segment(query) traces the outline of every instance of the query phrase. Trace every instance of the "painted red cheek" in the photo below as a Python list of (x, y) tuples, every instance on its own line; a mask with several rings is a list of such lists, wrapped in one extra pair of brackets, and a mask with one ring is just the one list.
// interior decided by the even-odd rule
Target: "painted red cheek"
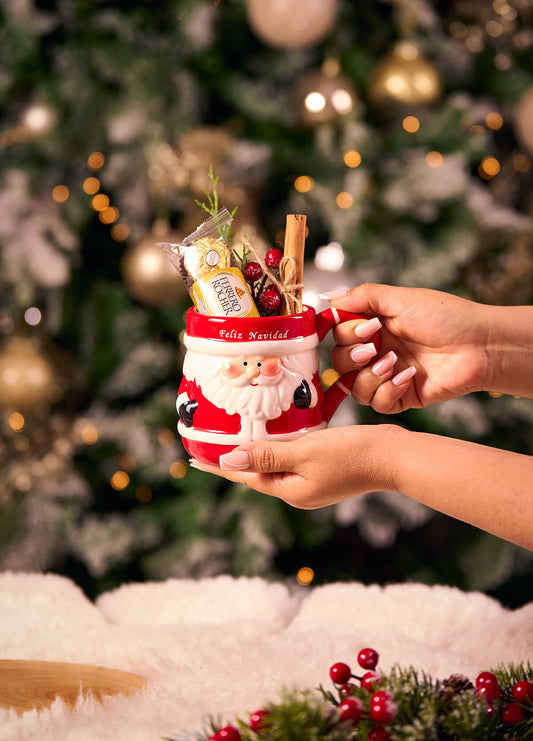
[(244, 369), (242, 362), (227, 360), (224, 364), (222, 372), (225, 377), (231, 379), (239, 377), (242, 373)]
[(265, 358), (261, 363), (260, 371), (263, 375), (271, 377), (276, 375), (280, 372), (282, 368), (282, 364), (280, 359), (276, 357), (269, 358)]

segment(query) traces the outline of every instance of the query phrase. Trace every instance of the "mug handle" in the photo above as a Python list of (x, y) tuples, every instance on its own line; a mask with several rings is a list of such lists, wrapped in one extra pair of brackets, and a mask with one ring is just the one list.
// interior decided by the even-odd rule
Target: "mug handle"
[[(329, 423), (334, 413), (342, 401), (351, 394), (351, 388), (359, 371), (355, 370), (341, 376), (324, 392), (324, 413), (325, 421)], [(368, 320), (368, 316), (337, 309), (331, 307), (317, 314), (316, 326), (319, 342), (325, 337), (327, 333), (337, 325), (346, 321), (357, 319), (363, 319)], [(379, 332), (375, 332), (371, 340), (379, 351), (380, 339)]]

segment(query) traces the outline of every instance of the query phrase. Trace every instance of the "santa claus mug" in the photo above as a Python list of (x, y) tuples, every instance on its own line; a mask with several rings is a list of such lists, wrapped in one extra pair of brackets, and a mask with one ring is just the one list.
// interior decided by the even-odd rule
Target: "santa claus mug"
[[(319, 377), (319, 363), (317, 347), (328, 331), (341, 322), (368, 317), (330, 308), (318, 314), (311, 308), (305, 307), (302, 313), (282, 316), (226, 318), (198, 313), (194, 308), (188, 309), (183, 343), (187, 349), (183, 366), (183, 375), (176, 404), (179, 416), (178, 431), (189, 454), (201, 462), (218, 464), (220, 456), (243, 444), (266, 439), (278, 441), (292, 440), (306, 433), (325, 428), (339, 404), (349, 393), (357, 371), (343, 375), (324, 392)], [(377, 346), (379, 338), (376, 334), (372, 339)]]

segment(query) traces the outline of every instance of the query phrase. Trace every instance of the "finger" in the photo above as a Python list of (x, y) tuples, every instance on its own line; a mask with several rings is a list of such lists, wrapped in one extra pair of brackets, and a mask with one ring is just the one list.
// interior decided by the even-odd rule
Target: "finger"
[(265, 493), (281, 496), (280, 488), (286, 489), (286, 479), (294, 469), (298, 456), (298, 448), (295, 448), (292, 442), (272, 443), (266, 441), (238, 448), (221, 456), (219, 460), (219, 466), (201, 463), (195, 460), (191, 460), (191, 466), (198, 469), (223, 476), (229, 480), (240, 483)]
[(190, 463), (191, 467), (205, 472), (215, 474), (235, 483), (238, 483), (265, 494), (278, 497), (283, 499), (282, 493), (286, 487), (283, 483), (285, 478), (289, 477), (296, 478), (295, 474), (278, 473), (264, 474), (235, 469), (223, 469), (218, 466), (201, 462), (191, 458)]
[(398, 359), (397, 355), (392, 351), (390, 351), (383, 356), (360, 371), (357, 375), (352, 388), (352, 396), (359, 404), (366, 405), (371, 405), (374, 396), (377, 390), (383, 383), (391, 378), (395, 372), (395, 365)]
[(331, 300), (336, 308), (357, 313), (371, 313), (383, 316), (390, 316), (394, 315), (393, 305), (404, 289), (385, 285), (370, 283), (364, 283), (352, 289), (343, 296), (333, 296)]
[[(420, 406), (419, 404), (415, 404), (416, 392), (414, 392), (413, 378), (416, 373), (416, 369), (413, 365), (408, 368), (394, 375), (390, 379), (379, 385), (370, 401), (372, 408), (379, 413), (386, 414), (390, 414), (397, 413), (411, 407)], [(407, 398), (412, 395), (411, 403), (408, 403)]]
[(339, 345), (353, 345), (354, 343), (369, 341), (378, 330), (382, 327), (382, 323), (378, 317), (373, 317), (368, 319), (355, 319), (350, 321), (342, 322), (333, 329), (333, 334), (335, 342)]
[(365, 366), (377, 355), (377, 349), (374, 343), (359, 344), (351, 346), (338, 346), (334, 347), (331, 354), (332, 364), (335, 370), (341, 374), (346, 373)]

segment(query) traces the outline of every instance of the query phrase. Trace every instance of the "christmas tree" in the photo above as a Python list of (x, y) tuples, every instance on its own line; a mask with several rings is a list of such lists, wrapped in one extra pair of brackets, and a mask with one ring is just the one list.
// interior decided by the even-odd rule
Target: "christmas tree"
[[(276, 3), (272, 0), (184, 0), (122, 3), (10, 1), (2, 9), (0, 240), (0, 400), (2, 427), (0, 442), (0, 567), (5, 570), (50, 570), (70, 576), (93, 596), (126, 580), (208, 576), (221, 573), (297, 578), (303, 583), (350, 579), (372, 582), (415, 580), (485, 590), (513, 606), (532, 599), (532, 554), (389, 492), (380, 492), (316, 512), (304, 512), (190, 468), (176, 431), (175, 403), (183, 354), (180, 337), (191, 298), (156, 242), (180, 240), (205, 218), (198, 204), (214, 170), (221, 204), (236, 212), (232, 230), (236, 244), (244, 233), (261, 250), (282, 244), (286, 213), (305, 213), (308, 226), (304, 301), (321, 309), (318, 293), (368, 280), (439, 288), (486, 303), (523, 304), (533, 301), (532, 167), (533, 132), (533, 6), (529, 0), (355, 3), (339, 0)], [(530, 400), (477, 394), (393, 418), (402, 425), (533, 454), (533, 407)], [(384, 422), (375, 412), (346, 401), (334, 420), (336, 424)], [(332, 378), (324, 352), (324, 383)]]

